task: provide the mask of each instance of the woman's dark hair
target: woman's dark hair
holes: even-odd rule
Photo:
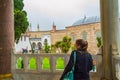
[[[76,41],[76,45],[81,47],[80,48],[80,49],[77,50],[87,51],[88,46],[88,42],[82,39],[77,39]]]

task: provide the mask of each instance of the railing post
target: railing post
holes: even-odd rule
[[[50,59],[50,67],[52,72],[54,73],[56,70],[56,66],[55,62],[56,64],[56,60],[55,56],[51,56]]]
[[[24,53],[23,61],[24,67],[24,71],[27,72],[28,72],[29,63],[29,59],[27,55],[25,54]]]

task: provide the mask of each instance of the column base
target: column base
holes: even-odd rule
[[[103,77],[102,76],[101,80],[112,80],[114,79],[110,79]]]
[[[14,80],[12,78],[12,74],[11,73],[9,74],[0,74],[0,80]]]

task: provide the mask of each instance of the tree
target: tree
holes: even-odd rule
[[[15,37],[15,42],[18,43],[19,39],[20,38],[22,33],[25,33],[29,25],[28,19],[27,18],[27,14],[25,10],[23,10],[24,5],[23,0],[14,0],[14,23]]]
[[[64,36],[61,44],[62,50],[63,53],[67,53],[69,50],[71,46],[71,38],[67,36],[65,36],[65,38]]]
[[[56,49],[57,48],[61,48],[61,45],[62,41],[57,41],[55,44]]]
[[[45,53],[48,53],[50,50],[50,45],[49,47],[48,42],[46,38],[44,41],[44,49]]]
[[[97,42],[97,47],[100,48],[102,44],[102,40],[101,37],[98,37],[96,38],[98,43]]]
[[[61,49],[63,53],[67,53],[69,50],[71,46],[71,38],[67,36],[66,36],[64,37],[63,37],[62,41],[58,41],[55,43],[55,47],[58,48],[60,48]]]

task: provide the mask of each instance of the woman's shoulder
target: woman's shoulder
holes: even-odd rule
[[[77,52],[77,50],[74,50],[70,53],[74,54],[73,53]]]
[[[91,59],[92,57],[91,53],[88,52],[87,55],[87,57]]]

